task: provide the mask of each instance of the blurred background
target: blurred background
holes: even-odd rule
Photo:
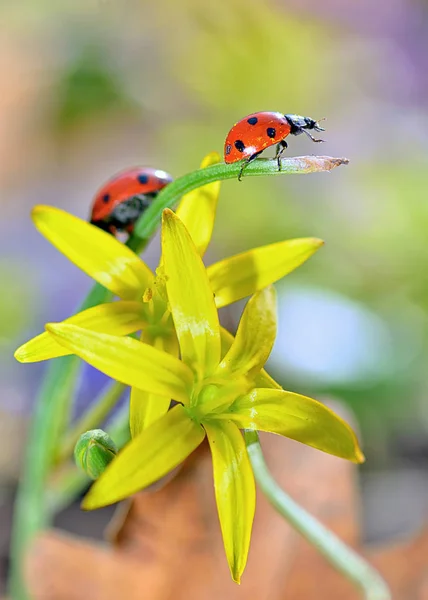
[[[326,144],[316,149],[305,136],[290,140],[289,155],[316,153],[349,157],[350,165],[326,174],[227,181],[223,185],[213,240],[207,256],[209,262],[254,246],[293,237],[316,236],[326,240],[325,248],[279,284],[280,331],[269,369],[285,388],[321,398],[338,398],[354,412],[368,461],[360,470],[366,540],[383,541],[418,528],[428,508],[428,297],[427,106],[428,4],[422,0],[361,0],[357,4],[334,0],[220,0],[212,4],[193,0],[122,0],[94,0],[55,3],[49,0],[18,3],[6,0],[1,3],[0,72],[0,275],[3,289],[0,298],[0,553],[6,570],[9,522],[27,425],[45,365],[19,365],[12,357],[15,347],[43,329],[44,323],[70,316],[91,286],[90,280],[51,247],[32,227],[29,211],[37,203],[53,204],[86,219],[95,190],[117,170],[137,164],[163,168],[175,177],[197,168],[202,157],[211,150],[222,152],[224,139],[232,124],[249,113],[264,109],[326,118]],[[88,405],[103,379],[91,373],[82,381],[79,406]],[[73,531],[82,529],[80,512],[76,509],[62,520]],[[148,263],[156,266],[159,248],[156,239],[146,254]],[[223,314],[227,324],[236,323],[240,306]]]

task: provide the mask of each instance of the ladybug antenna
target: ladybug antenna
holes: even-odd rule
[[[313,142],[320,143],[325,141],[321,139],[317,139],[312,136],[307,129],[309,129],[314,130],[318,132],[325,131],[325,129],[321,127],[320,128],[319,122],[325,120],[325,118],[323,118],[316,121],[312,119],[307,119],[307,123],[306,127],[302,127],[301,130],[304,134],[305,133]]]
[[[325,131],[325,129],[321,127],[320,127],[319,123],[322,121],[326,120],[326,117],[323,117],[315,122],[315,124],[313,128],[316,131]]]

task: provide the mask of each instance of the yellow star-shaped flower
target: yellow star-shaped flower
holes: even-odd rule
[[[247,560],[255,507],[255,483],[241,428],[263,430],[286,436],[334,455],[359,463],[363,457],[353,430],[329,409],[315,400],[279,389],[260,387],[259,383],[263,367],[271,351],[276,336],[276,299],[273,287],[269,286],[255,293],[246,305],[235,338],[228,338],[225,344],[230,346],[225,354],[222,350],[220,325],[211,280],[194,243],[183,222],[168,208],[163,214],[162,233],[163,281],[166,288],[167,302],[179,344],[181,359],[138,340],[99,332],[68,323],[46,325],[46,329],[58,345],[75,354],[109,376],[147,394],[174,400],[179,403],[134,437],[119,453],[92,487],[83,502],[84,509],[93,509],[116,502],[148,486],[176,467],[207,437],[211,448],[216,499],[226,554],[233,579],[239,582]]]

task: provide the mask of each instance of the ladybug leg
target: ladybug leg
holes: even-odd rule
[[[281,171],[281,157],[284,152],[288,147],[288,143],[283,140],[281,140],[277,145],[275,158],[277,161],[278,166],[278,170]]]
[[[263,151],[258,151],[260,152],[255,153],[248,158],[248,159],[244,161],[241,167],[238,177],[238,181],[241,181],[242,179],[242,175],[244,170],[248,165],[248,164],[256,159],[262,152]]]
[[[302,128],[303,133],[305,133],[313,142],[320,143],[324,142],[326,140],[318,139],[314,138],[308,131]]]

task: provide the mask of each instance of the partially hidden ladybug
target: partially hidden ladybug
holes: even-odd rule
[[[169,174],[162,170],[152,168],[135,166],[121,171],[100,188],[95,196],[90,219],[91,223],[113,234],[118,230],[124,230],[131,234],[134,225],[137,220],[161,190],[173,180]]]
[[[306,134],[313,142],[323,142],[324,140],[314,138],[307,130],[325,131],[315,119],[293,114],[283,114],[276,112],[258,112],[247,116],[236,123],[229,132],[225,140],[224,153],[224,161],[229,164],[244,160],[238,177],[241,181],[242,174],[247,165],[255,159],[267,148],[273,145],[277,145],[275,158],[278,163],[278,169],[281,170],[280,158],[287,146],[285,139],[289,134],[294,135]]]

